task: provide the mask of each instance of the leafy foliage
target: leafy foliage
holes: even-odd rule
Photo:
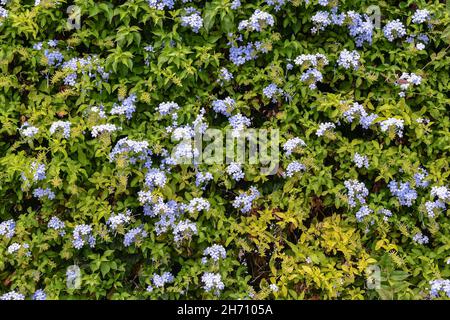
[[[450,278],[450,240],[448,176],[449,166],[450,17],[444,1],[324,1],[229,1],[168,1],[142,0],[101,2],[74,0],[80,11],[80,28],[68,28],[67,2],[50,0],[1,0],[0,36],[0,293],[17,292],[28,298],[41,288],[50,299],[267,299],[409,299],[448,298],[444,291],[432,290],[430,281]],[[276,175],[261,175],[258,165],[242,164],[244,178],[237,181],[227,172],[227,164],[171,165],[169,155],[174,147],[170,132],[203,116],[203,122],[224,132],[233,122],[213,110],[214,100],[234,99],[234,113],[250,118],[252,128],[279,128],[282,144],[298,136],[306,145],[283,151]],[[363,15],[371,4],[380,6],[382,28],[357,29],[356,13]],[[381,285],[375,289],[367,288],[367,267],[374,265],[381,269]],[[204,250],[216,244],[226,247],[226,256],[204,262]],[[68,267],[75,265],[81,269],[81,285],[77,288],[68,287]],[[356,197],[363,189],[354,190],[355,206],[344,183],[355,179],[367,189],[367,196]],[[233,206],[233,201],[242,194],[252,208],[247,213]],[[180,108],[165,116],[158,107],[172,101]],[[398,18],[407,34],[383,27]],[[411,18],[422,8],[431,13],[422,24]],[[209,172],[212,178],[196,185],[199,172]],[[304,165],[286,175],[287,166],[295,160]],[[364,156],[368,165],[355,163],[355,154]],[[250,193],[251,187],[258,189],[259,196]],[[174,218],[164,230],[164,220]]]

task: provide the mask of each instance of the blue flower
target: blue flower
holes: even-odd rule
[[[71,123],[68,121],[55,121],[57,122],[53,122],[49,130],[52,135],[58,130],[62,130],[63,132],[62,134],[64,138],[68,139],[70,136],[70,129]]]
[[[214,291],[215,294],[218,295],[220,294],[220,291],[224,289],[224,285],[221,279],[221,275],[219,273],[215,273],[205,272],[202,276],[201,280],[203,283],[203,289],[207,292]]]
[[[174,230],[173,228],[174,241],[179,244],[180,243],[184,240],[190,241],[193,235],[196,235],[198,232],[196,224],[192,222],[189,220],[183,220],[181,221],[175,225]]]
[[[111,230],[116,231],[119,227],[123,227],[131,221],[131,210],[127,209],[124,213],[120,213],[115,215],[111,215],[108,219],[106,223],[106,224]]]
[[[25,296],[22,294],[15,291],[11,291],[9,292],[4,294],[0,296],[0,300],[25,300]]]
[[[31,125],[27,122],[24,122],[20,128],[19,129],[20,133],[22,136],[30,138],[36,135],[39,131],[40,130],[36,127]]]
[[[218,259],[225,259],[226,257],[226,252],[225,248],[221,245],[220,245],[215,244],[205,249],[203,253],[205,259],[206,258],[209,256],[212,260],[216,262],[220,260]]]
[[[219,99],[212,102],[213,110],[217,113],[223,114],[224,115],[228,117],[231,116],[231,112],[236,108],[236,104],[235,100],[229,97],[224,98],[226,99],[221,100]]]
[[[355,163],[358,168],[360,168],[364,167],[368,169],[369,167],[369,162],[367,156],[363,156],[358,153],[355,153],[353,158],[353,162]]]
[[[249,213],[252,207],[254,199],[255,200],[260,196],[260,192],[255,188],[257,187],[251,186],[248,193],[243,193],[237,196],[233,202],[233,207],[240,210],[243,213]]]
[[[153,276],[152,280],[153,284],[155,287],[160,288],[164,287],[164,285],[168,283],[172,283],[174,281],[174,277],[172,273],[168,272],[164,272],[163,274],[159,275],[155,273]]]
[[[64,60],[64,56],[60,52],[56,50],[50,51],[46,49],[44,52],[44,54],[47,59],[49,65],[52,66],[59,66],[62,62]]]
[[[287,156],[291,155],[298,147],[305,147],[306,145],[306,143],[301,139],[297,137],[290,139],[284,143],[283,148]]]
[[[278,94],[282,94],[283,92],[283,90],[279,88],[278,88],[276,84],[272,83],[263,89],[263,95],[268,98],[270,99],[274,98],[275,100],[275,96]]]
[[[53,216],[49,221],[47,225],[48,228],[53,229],[59,231],[59,234],[62,236],[66,235],[65,234],[65,223],[55,216]]]
[[[125,115],[128,120],[132,118],[132,114],[135,112],[136,108],[135,103],[137,98],[135,94],[131,94],[130,96],[123,100],[121,104],[120,105],[114,104],[113,108],[112,108],[110,113],[113,115],[115,114],[120,115]]]
[[[368,205],[364,205],[360,207],[360,208],[356,213],[356,218],[358,222],[360,222],[366,217],[370,215],[370,214],[374,211],[367,206]]]
[[[404,37],[406,34],[406,30],[404,26],[400,21],[401,20],[397,19],[388,22],[383,29],[383,32],[386,38],[391,42],[395,40],[396,39]]]
[[[95,238],[92,234],[92,227],[88,225],[84,224],[80,224],[82,225],[76,225],[73,231],[73,238],[72,243],[75,249],[81,249],[87,242],[92,249],[94,247],[96,242]]]
[[[431,18],[430,12],[426,9],[421,9],[423,10],[418,9],[414,14],[411,21],[416,24],[420,24],[426,22],[428,22]]]
[[[396,196],[400,204],[401,205],[410,207],[415,199],[417,198],[417,193],[414,189],[410,187],[410,183],[409,182],[399,183],[395,180],[392,180],[388,185],[389,188],[391,193],[395,196]]]
[[[429,242],[429,238],[421,233],[422,232],[419,232],[415,234],[413,238],[413,241],[419,244],[427,244]]]
[[[125,247],[127,247],[136,242],[141,240],[146,237],[147,237],[147,233],[144,229],[143,226],[139,226],[130,230],[125,234],[123,243]]]
[[[357,70],[359,66],[359,62],[360,56],[358,52],[354,50],[353,51],[349,51],[345,49],[344,50],[340,52],[338,62],[337,60],[338,65],[347,69],[354,68],[352,69]]]
[[[231,175],[234,180],[237,181],[238,181],[244,178],[245,175],[243,171],[242,172],[241,164],[236,162],[231,162],[227,168],[226,167],[226,172],[230,175]]]
[[[165,8],[169,9],[173,9],[175,1],[173,0],[147,0],[148,3],[150,7],[159,10],[164,10]]]
[[[326,133],[325,132],[335,128],[336,127],[334,123],[328,122],[324,123],[322,123],[320,124],[318,130],[317,128],[316,135],[318,136],[322,136]]]
[[[295,173],[300,172],[306,170],[306,167],[302,164],[297,161],[292,161],[294,162],[289,163],[286,169],[286,176],[288,177],[292,177]]]
[[[52,200],[55,198],[55,194],[54,193],[50,188],[42,189],[44,188],[36,188],[33,192],[33,196],[40,199],[44,197],[46,197],[50,200]]]
[[[385,132],[391,129],[392,128],[394,128],[396,134],[400,137],[404,136],[403,135],[403,129],[404,121],[403,119],[391,118],[387,118],[389,119],[380,122],[380,127],[382,132]]]
[[[2,235],[6,236],[6,238],[10,239],[14,236],[15,232],[15,228],[16,224],[13,219],[9,219],[11,220],[2,221],[4,222],[0,223],[0,235]]]
[[[182,16],[181,19],[181,25],[184,26],[190,27],[195,33],[198,33],[200,28],[202,28],[203,24],[203,20],[201,16],[200,17],[200,12],[195,9],[191,7],[189,7],[185,9],[186,13],[186,15]]]
[[[431,288],[430,289],[430,294],[432,298],[434,298],[438,297],[440,292],[442,291],[446,294],[449,299],[450,297],[450,280],[439,279],[430,281]]]
[[[47,295],[46,294],[42,289],[38,289],[33,295],[32,299],[35,300],[45,300],[47,299]]]
[[[356,180],[348,180],[344,182],[344,186],[347,188],[348,194],[348,202],[350,207],[352,208],[356,206],[357,205],[356,200],[361,204],[365,204],[366,203],[366,199],[365,199],[368,195],[369,194],[368,190],[363,183]]]
[[[229,118],[229,122],[232,127],[233,127],[232,136],[236,137],[240,136],[241,132],[245,129],[251,125],[251,123],[250,119],[243,115],[239,113]]]
[[[238,26],[238,30],[240,30],[240,31],[245,29],[251,31],[261,31],[267,26],[273,26],[274,24],[274,19],[272,15],[263,11],[256,9],[255,11],[250,18],[251,19],[241,21]]]
[[[233,11],[234,10],[238,9],[241,5],[241,4],[240,0],[233,0],[230,7]]]
[[[200,185],[208,183],[209,181],[213,179],[213,177],[211,173],[207,172],[203,173],[204,172],[197,172],[196,177],[196,181],[195,183],[198,188]]]
[[[351,21],[348,27],[350,35],[355,39],[356,45],[357,47],[361,47],[366,41],[368,44],[372,44],[374,26],[370,18],[366,14],[362,15],[353,11],[348,11],[347,15]]]

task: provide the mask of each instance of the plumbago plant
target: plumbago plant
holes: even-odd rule
[[[230,0],[142,0],[99,2],[88,0],[0,0],[0,299],[448,299],[450,295],[449,151],[450,17],[444,1]],[[261,174],[259,163],[177,163],[177,156],[193,157],[197,150],[187,143],[178,148],[171,136],[190,137],[194,127],[226,129],[278,129],[280,134],[279,168],[273,175]],[[381,16],[366,15],[368,7],[377,5]],[[375,286],[366,280],[375,278]]]

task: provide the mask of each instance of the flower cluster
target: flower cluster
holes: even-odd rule
[[[134,154],[134,157],[129,157],[130,162],[135,163],[136,159],[146,161],[152,153],[150,149],[149,150],[149,145],[147,141],[137,141],[129,139],[126,137],[119,140],[111,152],[109,156],[111,162],[115,161],[119,156],[123,156],[127,155],[130,156],[130,153]]]
[[[439,200],[444,201],[449,201],[450,199],[450,191],[447,187],[443,186],[438,187],[434,186],[431,190],[431,196],[436,197],[438,197]]]
[[[427,22],[431,19],[431,15],[429,11],[426,9],[421,9],[423,10],[418,9],[414,14],[411,21],[416,24],[420,24],[426,22]]]
[[[413,236],[413,241],[419,244],[427,244],[429,242],[429,238],[425,235],[423,235],[420,231]]]
[[[335,128],[336,126],[335,124],[330,122],[325,122],[327,123],[321,123],[316,131],[316,135],[319,136],[319,137],[324,135],[326,131],[328,131]]]
[[[217,81],[219,83],[223,86],[225,83],[230,81],[234,78],[233,75],[227,68],[223,67],[220,70]]]
[[[156,274],[157,273],[153,274],[152,282],[155,287],[160,288],[164,287],[166,283],[172,283],[174,280],[175,279],[172,273],[170,272],[165,272],[160,275]]]
[[[383,29],[383,32],[386,38],[391,42],[395,40],[396,39],[404,37],[406,34],[406,30],[402,22],[401,23],[399,19],[397,19],[388,22]]]
[[[108,80],[110,74],[104,70],[104,69],[101,65],[100,60],[95,56],[88,56],[85,58],[73,58],[66,62],[62,64],[61,69],[66,72],[70,72],[64,79],[64,84],[71,86],[75,86],[77,78],[77,72],[81,72],[82,75],[87,74],[91,78],[95,78],[99,74],[101,80]]]
[[[384,215],[383,220],[387,221],[391,216],[392,218],[392,213],[389,209],[381,208],[378,212],[378,213]]]
[[[337,62],[338,65],[346,69],[348,69],[352,68],[356,71],[358,69],[359,65],[360,54],[356,51],[355,50],[351,51],[344,49],[344,50],[340,52],[338,61]]]
[[[79,224],[81,225],[76,225],[73,231],[73,238],[72,243],[75,249],[80,249],[86,244],[90,244],[88,245],[92,248],[95,246],[96,240],[94,236],[92,234],[92,227],[88,225],[84,224]]]
[[[49,130],[52,135],[59,129],[62,130],[63,133],[62,134],[64,138],[68,139],[70,136],[70,129],[71,123],[67,121],[55,121],[57,122],[53,122]]]
[[[0,296],[0,300],[25,300],[25,296],[22,294],[15,291],[11,291],[9,292],[4,294]]]
[[[381,121],[379,122],[380,126],[382,132],[385,132],[389,130],[393,127],[394,128],[394,132],[400,137],[404,136],[403,135],[404,120],[403,119],[391,118],[386,119],[388,120]]]
[[[286,169],[286,176],[288,177],[292,177],[295,173],[300,172],[306,170],[306,166],[297,161],[292,161],[294,162],[289,163]]]
[[[236,108],[236,104],[235,100],[229,97],[224,98],[226,99],[221,100],[219,99],[212,102],[213,110],[217,113],[219,113],[229,117],[231,116],[231,112]]]
[[[373,214],[373,210],[368,207],[367,205],[364,205],[360,207],[360,208],[356,213],[356,217],[357,221],[361,222],[364,218],[364,217],[369,216],[372,212]]]
[[[281,94],[283,94],[283,90],[279,88],[278,87],[276,84],[272,83],[263,89],[263,95],[269,99],[273,99],[273,101],[277,101],[275,99],[276,95]]]
[[[119,229],[121,227],[123,227],[131,221],[131,210],[127,209],[125,212],[113,215],[110,216],[107,221],[106,224],[110,229],[110,230],[115,231]]]
[[[257,9],[248,20],[244,20],[239,23],[238,28],[241,31],[245,29],[251,31],[256,31],[260,32],[261,31],[267,26],[273,26],[274,24],[274,19],[272,15],[261,10]]]
[[[195,223],[190,221],[191,220],[183,220],[176,224],[173,230],[174,240],[176,243],[180,243],[184,240],[188,240],[187,241],[191,240],[192,236],[197,234],[198,232],[197,227]]]
[[[156,109],[156,111],[158,111],[161,116],[162,114],[162,116],[170,114],[178,110],[180,107],[178,104],[172,101],[170,102],[166,102],[160,103]]]
[[[322,67],[327,66],[329,62],[326,56],[322,54],[318,53],[319,54],[303,54],[296,57],[294,61],[295,64],[304,68],[317,67]]]
[[[290,139],[283,144],[283,150],[284,150],[286,155],[288,156],[292,154],[298,147],[305,147],[306,145],[306,143],[301,139],[297,137]]]
[[[355,153],[353,159],[353,161],[358,168],[360,168],[364,167],[368,169],[369,167],[369,163],[368,158],[367,156],[363,156],[358,153]]]
[[[62,236],[63,236],[66,234],[65,229],[65,223],[55,216],[52,216],[47,225],[48,228],[53,229],[57,231],[59,231],[59,235]]]
[[[244,178],[244,172],[242,171],[241,164],[236,162],[231,162],[227,168],[226,167],[226,172],[230,175],[231,175],[234,180],[237,181],[238,181]]]
[[[33,192],[33,196],[39,199],[46,197],[50,200],[53,200],[55,197],[55,193],[49,188],[45,188],[45,189],[38,187],[40,188],[36,188]]]
[[[300,80],[308,85],[310,89],[316,89],[317,87],[317,82],[321,82],[323,80],[323,76],[321,72],[314,68],[312,68],[307,70],[301,75]]]
[[[130,230],[125,234],[123,243],[125,247],[127,247],[136,242],[140,241],[148,235],[146,231],[144,230],[143,226],[139,226]]]
[[[237,114],[229,118],[229,122],[233,129],[232,134],[233,137],[237,137],[241,135],[242,131],[251,125],[251,121],[248,117],[244,116],[240,113]]]
[[[250,42],[246,45],[240,46],[232,46],[230,49],[229,57],[232,62],[237,66],[241,65],[248,61],[250,61],[257,58],[257,51],[254,44]]]
[[[201,280],[203,284],[203,289],[208,292],[214,291],[215,295],[219,295],[222,290],[224,289],[224,285],[222,281],[221,276],[220,274],[216,273],[205,272],[202,276]]]
[[[348,202],[350,207],[352,208],[356,206],[357,205],[356,200],[361,204],[365,204],[366,203],[366,199],[365,199],[368,195],[369,194],[368,190],[363,183],[356,180],[348,180],[344,182],[344,186],[347,188],[348,196]]]
[[[64,56],[63,55],[60,51],[56,50],[49,50],[47,48],[44,52],[44,56],[46,57],[48,65],[57,67],[57,66],[61,65],[62,61],[64,60]]]
[[[173,9],[175,2],[175,0],[147,0],[148,5],[152,8],[155,9],[160,10],[169,9]]]
[[[413,73],[402,73],[402,74],[399,78],[395,83],[396,85],[400,87],[402,91],[398,94],[402,97],[406,96],[405,95],[405,91],[412,85],[420,85],[422,80],[422,77]]]
[[[121,129],[121,128],[113,124],[103,124],[105,125],[101,125],[93,126],[91,131],[91,135],[94,137],[96,137],[101,134],[105,132],[111,133]]]
[[[125,116],[129,121],[132,117],[132,114],[135,112],[136,108],[135,104],[137,98],[135,94],[131,94],[131,95],[123,100],[121,104],[114,104],[110,112],[113,115],[125,115]]]
[[[36,135],[39,131],[40,130],[36,127],[31,125],[27,122],[24,122],[20,128],[19,131],[22,136],[30,138]]]
[[[9,239],[10,239],[14,236],[15,232],[15,228],[16,224],[14,220],[12,219],[4,221],[1,223],[0,224],[0,235],[4,236]]]
[[[145,185],[151,189],[155,187],[164,187],[167,181],[167,179],[166,175],[164,171],[157,168],[151,168],[153,169],[149,169],[145,176]]]
[[[432,298],[434,298],[438,297],[441,291],[446,294],[449,299],[450,297],[450,280],[438,279],[436,280],[431,280],[430,283],[431,288],[430,289],[430,294]]]
[[[32,300],[46,300],[47,298],[47,294],[43,291],[45,290],[39,289],[37,290],[36,290],[32,297]]]
[[[416,187],[422,188],[426,188],[431,183],[425,179],[428,177],[428,173],[425,169],[421,168],[419,168],[419,172],[415,173],[414,176],[415,183]]]
[[[239,209],[243,213],[249,213],[252,207],[254,199],[255,200],[260,196],[260,192],[255,188],[257,187],[251,186],[248,193],[243,193],[237,196],[233,202],[233,207]]]
[[[7,252],[10,254],[11,254],[15,253],[21,249],[23,249],[25,253],[26,256],[31,256],[31,252],[27,249],[29,249],[29,244],[25,243],[21,244],[14,242],[7,248]]]
[[[196,175],[196,179],[195,183],[197,187],[198,187],[203,184],[205,184],[212,180],[213,178],[212,174],[209,172],[198,172]]]
[[[186,208],[189,213],[199,212],[203,210],[205,211],[209,211],[210,209],[210,204],[208,201],[208,200],[201,198],[193,198],[189,203]]]
[[[187,7],[189,8],[185,8],[185,15],[181,17],[181,25],[184,26],[190,27],[195,33],[198,33],[200,29],[203,25],[203,20],[201,16],[199,11],[192,7]]]
[[[217,262],[220,259],[225,259],[226,257],[226,252],[225,248],[221,245],[219,245],[215,244],[205,249],[203,253],[202,263],[204,264],[207,263],[208,255],[213,261]]]
[[[413,202],[417,197],[417,193],[414,189],[410,187],[410,183],[408,182],[399,183],[395,180],[393,180],[389,182],[388,186],[392,194],[397,197],[398,201],[399,201],[400,205],[410,207],[413,203]]]

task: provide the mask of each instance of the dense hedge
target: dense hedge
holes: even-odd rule
[[[72,3],[55,0],[0,0],[0,294],[2,298],[99,299],[335,299],[421,299],[450,297],[450,214],[449,165],[450,40],[449,13],[443,1],[358,1],[296,0],[236,1],[142,0],[100,2],[76,0]],[[224,130],[243,127],[280,130],[280,167],[275,175],[261,174],[261,164],[175,164],[173,132],[185,137],[198,125]],[[81,12],[80,28],[75,28],[77,7]],[[194,150],[185,145],[179,153],[192,155]],[[73,17],[68,17],[67,6],[76,5]],[[369,17],[365,15],[370,5],[377,5]]]

